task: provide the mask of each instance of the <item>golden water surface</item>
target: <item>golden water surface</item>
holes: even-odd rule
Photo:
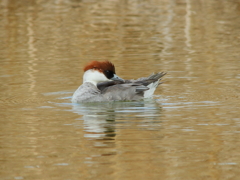
[[[160,180],[240,180],[240,0],[234,0],[56,0],[52,1],[44,0],[0,0],[0,179],[51,180],[103,179]],[[168,72],[164,79],[164,83],[156,90],[154,99],[137,102],[126,102],[79,104],[71,104],[71,95],[82,82],[83,66],[91,60],[110,60],[115,64],[117,74],[124,79],[130,79],[147,76],[153,72],[163,71]]]

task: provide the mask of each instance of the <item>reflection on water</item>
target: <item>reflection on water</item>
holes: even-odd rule
[[[177,1],[173,0],[145,1],[129,0],[125,1],[115,0],[63,0],[49,1],[43,0],[33,1],[23,0],[19,1],[4,0],[0,2],[0,110],[0,179],[54,179],[153,179],[188,180],[192,179],[227,180],[238,180],[240,176],[239,132],[240,92],[240,50],[240,3],[236,0],[227,1],[211,0],[187,0]],[[130,79],[147,76],[153,72],[166,71],[165,82],[156,91],[155,100],[136,102],[121,102],[93,104],[71,104],[70,100],[74,90],[82,83],[82,68],[89,60],[111,60],[115,65],[117,74],[124,79]]]
[[[29,72],[27,74],[29,75],[29,79],[30,83],[29,92],[33,93],[34,97],[36,94],[36,92],[34,92],[34,89],[36,85],[36,79],[34,75],[39,70],[36,70],[37,63],[38,59],[36,56],[36,52],[37,50],[34,46],[34,39],[33,22],[32,17],[30,14],[27,20],[28,28],[28,34],[29,38],[28,43],[28,49],[29,59],[28,64],[29,62],[29,68],[28,66]]]
[[[189,49],[191,49],[191,36],[190,32],[191,28],[191,14],[192,14],[191,10],[192,12],[191,7],[191,2],[190,0],[186,0],[186,16],[185,14],[186,18],[186,23],[184,31],[185,31],[186,43],[186,47]]]
[[[88,138],[94,138],[115,139],[116,134],[115,129],[116,123],[121,123],[121,124],[125,123],[129,124],[130,123],[125,121],[137,122],[135,121],[140,120],[142,121],[137,123],[141,126],[146,126],[150,129],[154,129],[154,122],[155,123],[159,123],[160,113],[161,109],[157,103],[153,100],[147,100],[139,102],[115,102],[107,103],[109,102],[97,103],[92,103],[74,104],[72,109],[74,113],[76,113],[82,117],[77,120],[84,120],[84,129],[86,133],[84,136]],[[149,127],[152,123],[153,127]],[[120,125],[123,127],[125,125]]]

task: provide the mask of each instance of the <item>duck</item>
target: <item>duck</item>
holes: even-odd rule
[[[125,80],[116,75],[115,67],[114,64],[109,61],[91,61],[83,68],[84,72],[83,77],[83,84],[79,86],[77,90],[74,93],[72,97],[72,103],[98,102],[126,101],[138,101],[142,100],[146,98],[152,98],[153,95],[157,87],[162,83],[161,78],[167,73],[163,72],[153,73],[147,77],[141,77],[135,80],[134,79],[130,80]]]

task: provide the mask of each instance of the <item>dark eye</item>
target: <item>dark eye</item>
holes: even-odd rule
[[[113,77],[114,77],[114,73],[112,71],[106,70],[105,69],[104,73],[107,78],[110,79]]]

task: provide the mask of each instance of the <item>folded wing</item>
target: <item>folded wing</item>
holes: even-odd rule
[[[136,80],[132,80],[118,81],[111,81],[99,83],[97,84],[97,88],[100,90],[103,97],[109,100],[117,101],[118,100],[139,100],[144,98],[148,98],[152,96],[155,90],[161,82],[160,83],[161,78],[167,73],[162,72],[158,72],[160,73],[153,74],[148,77],[140,78]]]

